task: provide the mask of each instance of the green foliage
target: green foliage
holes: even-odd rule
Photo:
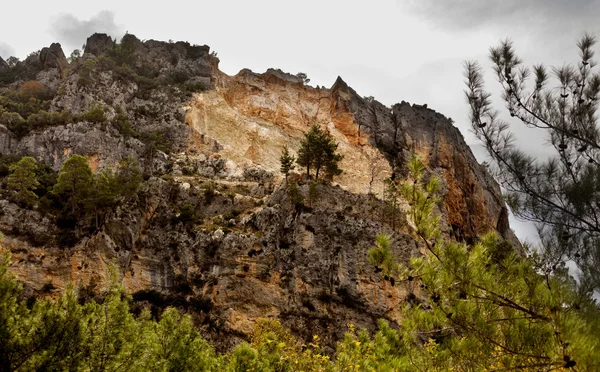
[[[196,93],[205,91],[208,89],[206,85],[202,82],[199,81],[195,82],[190,82],[183,85],[183,90],[188,93]]]
[[[130,120],[121,107],[117,107],[116,114],[112,121],[112,125],[116,128],[121,135],[126,138],[133,137],[138,137],[138,134],[131,126]]]
[[[315,179],[318,180],[320,171],[324,168],[328,177],[332,177],[342,173],[337,164],[343,159],[342,155],[336,153],[338,145],[332,137],[321,129],[319,125],[314,124],[311,128],[305,135],[301,142],[301,146],[298,153],[297,163],[301,166],[306,167],[308,176],[310,177],[310,169],[315,168]]]
[[[21,156],[14,154],[8,154],[6,155],[0,154],[0,177],[4,177],[9,175],[10,173],[10,168],[12,165],[17,163],[21,158]]]
[[[79,70],[79,76],[78,85],[84,87],[84,88],[88,87],[92,85],[94,81],[93,80],[94,73],[97,65],[97,59],[89,59],[84,62],[81,66]]]
[[[142,171],[139,163],[134,157],[125,157],[120,161],[116,176],[116,183],[118,186],[118,192],[120,197],[125,201],[130,199],[137,194],[137,192],[142,181]]]
[[[96,229],[100,226],[104,215],[121,203],[125,202],[130,199],[136,194],[142,179],[141,170],[138,161],[130,157],[122,158],[116,171],[109,169],[93,174],[84,156],[78,155],[73,155],[65,163],[61,169],[56,183],[53,188],[53,192],[61,201],[64,207],[61,213],[64,217],[71,219],[75,218],[82,219],[87,216],[93,216]]]
[[[301,371],[324,371],[328,369],[330,362],[328,357],[324,355],[318,344],[317,336],[314,341],[306,345],[300,345],[287,329],[282,326],[278,320],[261,319],[256,324],[250,344],[243,343],[235,349],[227,367],[227,371],[280,371],[284,372]]]
[[[4,125],[18,137],[22,137],[28,133],[27,121],[17,112],[3,112],[0,116],[0,124]]]
[[[68,62],[71,63],[78,61],[81,57],[81,50],[77,49],[74,49],[71,53],[69,57],[67,59]]]
[[[36,81],[29,81],[21,86],[18,91],[13,89],[5,90],[0,97],[0,124],[4,125],[19,138],[28,134],[31,130],[42,129],[51,126],[63,125],[73,121],[73,117],[67,111],[55,112],[49,112],[51,101],[53,97],[53,93]]]
[[[107,121],[107,119],[105,115],[105,111],[102,105],[98,104],[93,106],[86,112],[81,115],[81,118],[86,121],[88,121],[94,123],[103,123]]]
[[[203,185],[204,192],[203,193],[204,199],[204,203],[207,205],[211,203],[216,195],[217,195],[216,191],[216,187],[214,182],[209,182]]]
[[[308,197],[309,201],[311,204],[317,201],[317,200],[319,196],[318,185],[319,184],[315,181],[310,180],[308,184]]]
[[[103,69],[112,71],[115,78],[127,83],[133,82],[137,84],[138,88],[137,95],[142,98],[148,98],[154,89],[158,87],[156,79],[159,75],[159,71],[157,71],[146,64],[138,61],[138,57],[136,54],[136,45],[141,42],[138,38],[131,34],[125,34],[119,44],[115,44],[113,48],[100,58],[101,64]]]
[[[285,175],[285,179],[287,183],[288,176],[290,171],[294,169],[294,164],[296,160],[294,156],[290,154],[288,149],[287,146],[284,146],[282,154],[279,160],[281,165],[280,169],[281,173]]]
[[[397,263],[390,249],[390,236],[383,234],[379,234],[376,238],[376,245],[369,250],[367,256],[369,263],[381,269],[382,269],[384,275],[391,276],[395,270],[397,272]]]
[[[175,70],[169,74],[169,79],[172,84],[184,84],[190,77],[189,73],[185,71],[181,70]]]
[[[368,351],[379,342],[382,332],[393,336],[398,370],[410,365],[419,370],[484,370],[497,369],[548,370],[575,365],[582,370],[594,370],[600,368],[600,359],[596,358],[600,346],[599,309],[595,303],[581,299],[573,289],[571,279],[564,276],[552,276],[538,271],[534,262],[519,257],[510,246],[494,233],[487,234],[476,245],[470,246],[445,239],[439,230],[439,217],[434,214],[434,206],[440,199],[435,195],[440,183],[435,177],[425,177],[423,164],[415,157],[408,163],[412,178],[402,184],[401,191],[411,206],[410,217],[416,228],[415,233],[427,249],[425,257],[413,257],[408,266],[397,269],[411,283],[419,282],[428,307],[408,298],[403,313],[404,319],[399,334],[382,327],[372,341],[365,335],[358,335],[359,342],[368,344],[359,348],[358,353],[349,354],[350,358],[357,358],[363,363],[373,363],[379,360],[376,349]],[[387,242],[378,238],[377,247],[369,252],[369,261],[375,265],[384,261],[384,249]],[[371,355],[366,361],[358,354]],[[358,339],[354,335],[344,345]],[[417,299],[414,293],[408,296]]]
[[[152,354],[154,354],[157,361],[156,370],[173,371],[217,371],[220,364],[220,360],[212,348],[206,341],[202,339],[197,331],[193,327],[192,321],[189,315],[180,315],[178,311],[173,308],[169,308],[163,313],[161,318],[154,328],[155,340],[153,344]]]
[[[598,126],[598,116],[600,92],[600,74],[596,69],[594,58],[595,37],[585,34],[577,44],[579,51],[578,62],[549,69],[542,64],[527,68],[517,54],[511,40],[506,40],[489,51],[496,77],[503,91],[503,98],[512,120],[530,127],[542,129],[556,153],[542,159],[529,155],[516,146],[514,133],[510,129],[510,123],[502,119],[492,105],[490,93],[485,90],[482,67],[476,62],[465,63],[466,96],[471,112],[471,121],[474,132],[484,144],[493,162],[489,169],[504,188],[505,196],[515,216],[523,220],[536,222],[542,243],[537,248],[543,252],[543,270],[552,271],[570,261],[575,262],[582,273],[579,286],[581,293],[589,295],[600,290],[600,239],[600,224],[597,216],[600,199],[599,177],[600,173],[600,134]]]
[[[64,163],[59,172],[57,182],[54,186],[53,193],[61,198],[66,208],[74,215],[82,215],[85,210],[85,203],[92,193],[94,182],[94,178],[86,157],[79,155],[73,155]]]
[[[38,113],[30,115],[27,120],[27,131],[42,129],[53,126],[65,125],[74,121],[74,117],[67,111],[56,112],[40,111]]]
[[[163,131],[154,131],[152,132],[148,132],[141,134],[140,140],[146,144],[146,155],[151,159],[157,151],[161,151],[166,153],[170,153],[173,147],[173,142],[169,139],[168,134]]]
[[[400,192],[411,204],[409,215],[412,221],[415,225],[417,234],[425,237],[430,240],[438,239],[440,235],[440,216],[433,214],[434,207],[442,200],[437,193],[441,184],[440,179],[434,175],[430,175],[425,182],[425,166],[417,156],[413,156],[409,161],[407,165],[409,171],[413,178],[412,182],[403,182],[400,188]]]
[[[135,51],[135,44],[139,42],[139,41],[134,35],[130,34],[125,34],[122,38],[120,43],[114,45],[112,49],[108,51],[108,56],[118,65],[134,66],[136,60]]]
[[[292,180],[288,185],[287,190],[288,196],[292,205],[295,209],[299,209],[303,204],[304,198],[300,190],[296,181]]]
[[[193,205],[189,204],[186,204],[181,207],[179,212],[178,221],[182,222],[185,224],[191,223],[195,223],[196,222],[198,218],[197,216],[196,209]]]
[[[20,299],[21,289],[7,271],[9,256],[5,255],[0,263],[0,335],[3,343],[0,349],[0,364],[4,370],[31,370],[114,371],[118,370],[133,371],[219,371],[223,361],[192,327],[191,318],[187,315],[182,316],[174,309],[166,309],[159,322],[152,322],[147,311],[136,318],[130,311],[130,298],[124,294],[119,286],[111,283],[102,293],[102,302],[89,301],[82,305],[77,300],[78,296],[74,289],[68,288],[56,302],[40,299],[28,307],[26,302]]]
[[[30,206],[34,205],[38,198],[38,196],[34,192],[40,185],[36,177],[36,173],[38,166],[34,158],[27,156],[10,166],[11,173],[8,177],[7,187],[16,193],[16,200],[26,205]]]
[[[37,56],[38,52],[34,52],[27,57],[26,61],[19,61],[19,59],[13,56],[6,60],[9,68],[1,72],[0,73],[0,85],[9,85],[18,81],[25,81],[35,79],[36,75],[42,69]]]
[[[382,211],[383,215],[383,221],[390,220],[392,229],[395,230],[397,225],[397,217],[399,213],[399,199],[401,195],[399,185],[396,180],[389,178],[384,180],[384,193],[383,197],[386,204]]]

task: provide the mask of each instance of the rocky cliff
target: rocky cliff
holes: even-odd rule
[[[4,248],[12,252],[11,271],[25,284],[29,294],[40,294],[49,282],[57,293],[71,283],[91,293],[107,279],[110,265],[115,264],[124,287],[132,293],[136,304],[157,310],[166,303],[190,310],[206,335],[224,348],[247,336],[258,317],[278,317],[297,334],[307,338],[317,333],[329,345],[342,336],[348,322],[372,330],[379,318],[397,321],[410,292],[421,298],[419,288],[406,281],[385,277],[367,262],[367,252],[378,232],[391,234],[394,253],[403,260],[422,252],[404,216],[393,230],[383,215],[382,181],[392,175],[399,179],[406,176],[405,162],[414,151],[425,160],[429,171],[442,177],[444,203],[439,207],[446,233],[457,240],[474,241],[478,235],[493,229],[518,246],[509,226],[499,187],[474,157],[460,133],[446,117],[428,108],[403,102],[390,107],[360,96],[339,77],[330,89],[309,87],[298,77],[273,69],[261,74],[245,70],[232,77],[219,71],[217,58],[207,46],[139,40],[128,34],[119,45],[106,35],[96,34],[89,38],[82,57],[68,62],[59,44],[53,44],[11,69],[0,59],[0,95],[20,90],[27,81],[39,82],[49,94],[47,111],[69,113],[64,122],[18,127],[5,116],[0,116],[0,154],[30,155],[57,171],[71,154],[85,155],[93,171],[114,167],[123,156],[137,157],[144,168],[145,180],[136,196],[108,213],[98,229],[90,233],[79,230],[71,247],[61,246],[55,217],[37,208],[25,208],[7,199],[0,200],[0,229],[4,235]],[[292,207],[279,171],[279,158],[284,145],[296,152],[303,134],[316,122],[338,141],[344,173],[330,185],[320,185],[318,195],[300,209]],[[93,120],[86,113],[101,106],[106,120]],[[183,206],[193,206],[193,221],[181,219]],[[308,186],[299,178],[301,191],[308,196]]]

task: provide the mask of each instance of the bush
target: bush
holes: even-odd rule
[[[82,119],[93,123],[102,123],[107,121],[105,114],[104,108],[100,105],[95,105],[90,108],[90,110],[86,112],[82,115]]]
[[[137,137],[138,133],[131,127],[131,124],[129,119],[122,109],[117,107],[117,113],[115,117],[112,122],[112,124],[118,131],[122,136],[126,138],[133,137]]]
[[[22,97],[25,102],[32,98],[42,100],[48,100],[52,98],[50,93],[45,86],[41,83],[37,81],[32,80],[25,83],[19,88],[19,93]]]
[[[204,185],[204,200],[206,205],[210,204],[213,200],[216,194],[215,188],[215,184],[212,182],[210,182]]]
[[[21,137],[27,134],[29,130],[27,122],[21,115],[16,112],[5,112],[0,115],[0,124],[4,125],[18,137]]]
[[[171,72],[169,76],[169,79],[172,84],[184,84],[190,77],[189,73],[185,71],[180,70],[176,70],[172,72]]]
[[[182,168],[182,174],[186,176],[191,176],[195,174],[196,172],[194,168],[190,166],[185,166],[183,167]]]
[[[294,180],[293,180],[289,182],[287,193],[294,208],[297,209],[304,205],[303,204],[304,198],[300,190],[296,181]]]
[[[63,125],[73,122],[73,117],[68,111],[54,112],[41,111],[37,113],[30,115],[27,120],[28,130],[30,131],[36,129],[42,129],[47,127]]]
[[[205,84],[201,82],[195,82],[191,83],[188,83],[184,85],[184,91],[185,91],[189,93],[194,93],[201,92],[207,90],[207,88]]]
[[[184,204],[180,209],[180,213],[178,217],[178,221],[183,223],[185,224],[190,223],[194,223],[197,221],[197,217],[196,210],[194,206],[190,204]]]
[[[4,155],[0,154],[0,177],[5,177],[9,175],[10,173],[10,166],[16,163],[21,159],[21,155],[12,154]]]

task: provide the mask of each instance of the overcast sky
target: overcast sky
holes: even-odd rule
[[[105,0],[98,2],[55,0],[51,1],[11,1],[3,5],[0,17],[0,57],[15,55],[20,58],[53,42],[61,42],[66,54],[85,43],[86,38],[94,32],[105,32],[119,38],[127,31],[143,39],[180,40],[209,45],[220,57],[222,71],[233,76],[244,67],[260,73],[271,67],[294,73],[301,71],[307,73],[313,85],[331,86],[339,75],[362,96],[372,96],[388,106],[403,100],[412,103],[423,103],[453,119],[480,160],[485,160],[484,152],[468,131],[467,109],[463,96],[462,61],[477,59],[490,71],[487,57],[488,49],[507,37],[513,39],[518,52],[529,65],[542,62],[554,65],[577,61],[576,40],[586,31],[600,36],[600,0],[374,0],[370,1],[340,0],[307,0],[299,1],[253,0],[186,1],[150,2]],[[543,152],[543,146],[531,146],[532,133],[519,130],[521,140],[535,153]],[[486,82],[492,93],[500,93],[490,72]],[[521,238],[530,235],[526,228],[513,224]]]

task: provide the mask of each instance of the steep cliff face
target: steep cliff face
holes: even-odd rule
[[[409,292],[420,298],[419,288],[410,282],[386,278],[367,262],[367,251],[379,231],[392,235],[394,253],[402,260],[422,253],[404,216],[393,231],[383,217],[382,180],[394,174],[398,179],[406,176],[405,162],[413,151],[421,155],[431,171],[444,180],[441,213],[448,234],[459,240],[473,241],[477,235],[494,229],[518,246],[510,229],[498,186],[475,159],[460,134],[447,118],[425,107],[403,103],[388,108],[374,100],[362,98],[339,78],[330,89],[309,87],[298,78],[275,69],[259,75],[245,69],[232,78],[218,71],[218,61],[206,47],[130,39],[127,51],[134,56],[133,73],[110,64],[120,49],[105,34],[90,37],[82,60],[65,65],[64,55],[57,44],[41,51],[34,78],[56,92],[49,110],[81,114],[101,103],[108,119],[105,123],[82,120],[30,130],[22,137],[0,124],[0,154],[30,155],[57,170],[72,153],[87,156],[93,171],[112,167],[124,156],[135,156],[145,168],[146,180],[135,198],[107,214],[104,224],[93,234],[83,234],[72,248],[58,247],[54,220],[37,209],[25,209],[8,200],[0,200],[0,229],[4,234],[4,248],[12,252],[11,270],[27,287],[30,293],[38,293],[48,281],[60,290],[70,283],[91,290],[107,281],[110,264],[116,265],[124,287],[134,294],[135,303],[159,307],[169,303],[194,312],[206,335],[225,347],[250,334],[254,320],[260,317],[280,317],[294,332],[308,338],[317,333],[330,345],[342,335],[348,322],[373,330],[378,317],[397,322]],[[302,135],[314,122],[327,129],[339,144],[344,173],[331,185],[319,185],[317,198],[307,201],[302,209],[293,208],[279,173],[279,156],[284,145],[296,152]],[[129,135],[113,122],[124,114],[137,135]],[[184,205],[193,206],[194,220],[183,220],[180,215]],[[308,185],[300,182],[302,193],[308,197]],[[17,88],[24,82],[21,78],[9,87]]]

